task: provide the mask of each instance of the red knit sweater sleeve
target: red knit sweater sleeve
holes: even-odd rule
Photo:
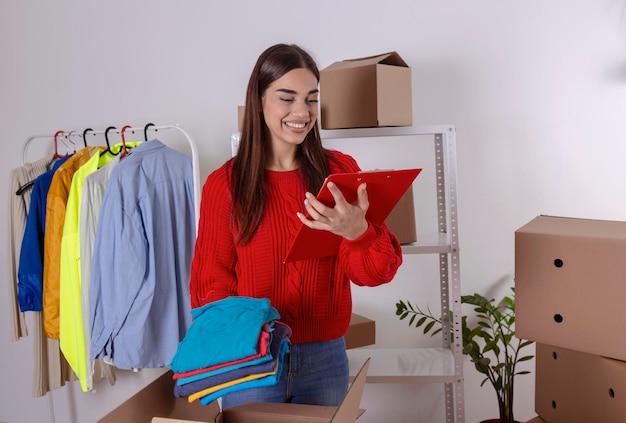
[[[367,231],[359,238],[351,241],[344,239],[340,245],[339,256],[339,263],[350,280],[357,285],[366,286],[377,286],[391,281],[402,263],[402,252],[400,244],[396,237],[389,229],[386,224],[377,225],[370,222]],[[331,172],[356,172],[361,170],[356,161],[350,156],[332,150]]]
[[[203,187],[200,210],[200,217],[194,255],[191,266],[190,281],[191,307],[195,308],[211,302],[237,294],[237,285],[235,275],[236,256],[231,228],[231,218],[230,214],[232,199],[228,182],[227,163],[209,175]]]

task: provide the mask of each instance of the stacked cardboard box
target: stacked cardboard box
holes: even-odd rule
[[[515,258],[516,336],[536,342],[535,410],[546,423],[607,422],[626,422],[626,337],[621,334],[626,324],[626,308],[622,305],[626,294],[626,222],[544,216],[538,216],[515,232]]]

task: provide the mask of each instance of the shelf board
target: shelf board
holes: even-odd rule
[[[370,383],[455,383],[455,370],[454,357],[451,350],[444,348],[358,348],[347,350],[350,366],[350,378],[354,378],[367,358],[371,358],[366,381]]]
[[[418,254],[441,253],[449,253],[453,251],[448,234],[418,234],[418,241],[414,243],[402,245],[402,250],[404,254]]]
[[[442,134],[448,132],[454,132],[456,128],[452,125],[429,125],[427,126],[390,127],[360,128],[339,129],[327,130],[321,130],[320,134],[322,139],[343,139],[352,138],[375,137],[405,136],[418,135],[425,135]]]

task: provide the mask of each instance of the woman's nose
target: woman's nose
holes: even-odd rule
[[[305,117],[308,116],[309,112],[308,105],[304,102],[295,102],[294,105],[292,112],[295,116]]]

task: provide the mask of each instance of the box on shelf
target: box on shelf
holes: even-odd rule
[[[544,344],[536,344],[536,364],[535,411],[545,420],[550,423],[594,422],[611,423],[622,423],[626,414],[626,400],[620,395],[626,391],[626,362]]]
[[[389,215],[385,222],[391,231],[398,239],[401,244],[409,244],[417,241],[417,234],[415,214],[413,190],[411,186],[401,198]]]
[[[344,336],[347,350],[348,349],[356,348],[375,344],[376,336],[375,321],[355,313],[353,313],[351,317],[351,321],[345,336]]]
[[[332,129],[389,126],[412,126],[412,94],[411,69],[397,52],[390,52],[374,56],[336,62],[321,70],[320,77],[321,125],[322,129]]]
[[[516,335],[520,338],[626,361],[626,337],[619,336],[626,324],[626,313],[623,302],[626,297],[626,284],[623,279],[626,272],[626,222],[545,216],[538,216],[515,232],[515,269]]]
[[[238,132],[241,132],[242,128],[245,111],[245,106],[239,105],[241,106],[237,106],[237,124]]]
[[[359,408],[369,365],[369,358],[365,362],[349,388],[342,402],[338,407],[285,403],[246,403],[223,410],[212,422],[219,423],[354,423],[365,411]],[[176,420],[154,418],[151,423],[177,423]]]

